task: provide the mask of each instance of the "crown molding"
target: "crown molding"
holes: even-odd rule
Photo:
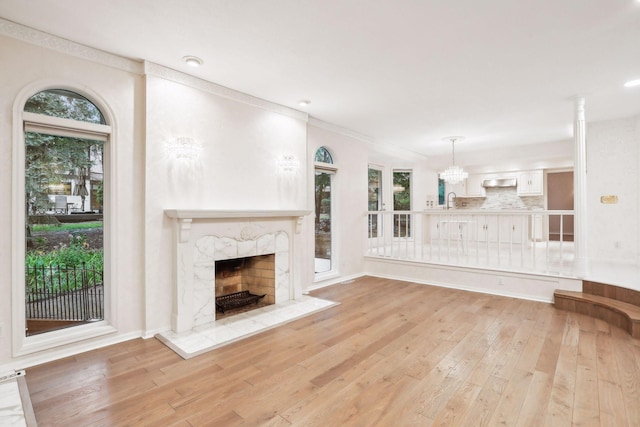
[[[215,95],[284,115],[306,122],[309,118],[308,114],[291,108],[231,89],[208,81],[152,62],[144,61],[144,70],[145,74],[162,78],[177,83],[192,87],[199,90]]]
[[[380,152],[388,153],[401,158],[405,158],[427,160],[429,157],[423,154],[419,153],[376,140],[372,137],[367,136],[346,128],[327,122],[321,120],[314,117],[310,117],[308,123],[309,125],[324,129],[331,132],[367,143],[369,147],[375,151]]]
[[[359,140],[363,142],[370,143],[376,142],[370,137],[352,130],[327,122],[321,120],[314,117],[309,117],[308,124],[312,126],[327,130],[341,135]]]
[[[138,74],[142,74],[143,66],[141,62],[136,61],[71,41],[28,27],[0,18],[0,34],[9,37],[28,43],[97,63],[124,71]]]

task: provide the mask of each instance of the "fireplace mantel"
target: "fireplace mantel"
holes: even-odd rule
[[[295,217],[303,217],[310,214],[311,210],[221,210],[199,209],[165,209],[164,212],[168,217],[178,219],[215,219],[238,218],[272,218]]]
[[[300,233],[301,226],[304,216],[310,214],[311,210],[221,210],[199,209],[165,209],[164,214],[177,221],[178,229],[178,237],[180,242],[185,242],[189,239],[189,235],[193,219],[208,219],[213,220],[236,219],[248,219],[285,218],[296,219],[296,225],[295,230],[296,234]]]

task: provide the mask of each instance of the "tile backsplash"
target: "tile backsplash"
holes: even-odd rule
[[[460,209],[479,210],[484,209],[489,210],[512,209],[544,209],[544,196],[529,196],[521,197],[517,195],[516,187],[506,187],[502,188],[486,188],[486,197],[470,198],[455,198],[455,205],[456,209]]]

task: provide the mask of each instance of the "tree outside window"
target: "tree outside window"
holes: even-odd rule
[[[394,211],[411,211],[411,171],[393,170],[393,197]],[[410,214],[394,214],[394,237],[410,237],[411,233],[411,219]]]

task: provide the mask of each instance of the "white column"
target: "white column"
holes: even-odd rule
[[[574,210],[575,214],[574,223],[574,238],[576,266],[581,270],[586,270],[587,250],[587,200],[586,183],[587,179],[586,148],[585,98],[579,96],[574,98]]]
[[[193,301],[193,250],[189,245],[192,219],[175,218],[175,227],[176,251],[174,261],[174,288],[172,314],[172,330],[177,333],[184,332],[192,329],[194,324]]]

